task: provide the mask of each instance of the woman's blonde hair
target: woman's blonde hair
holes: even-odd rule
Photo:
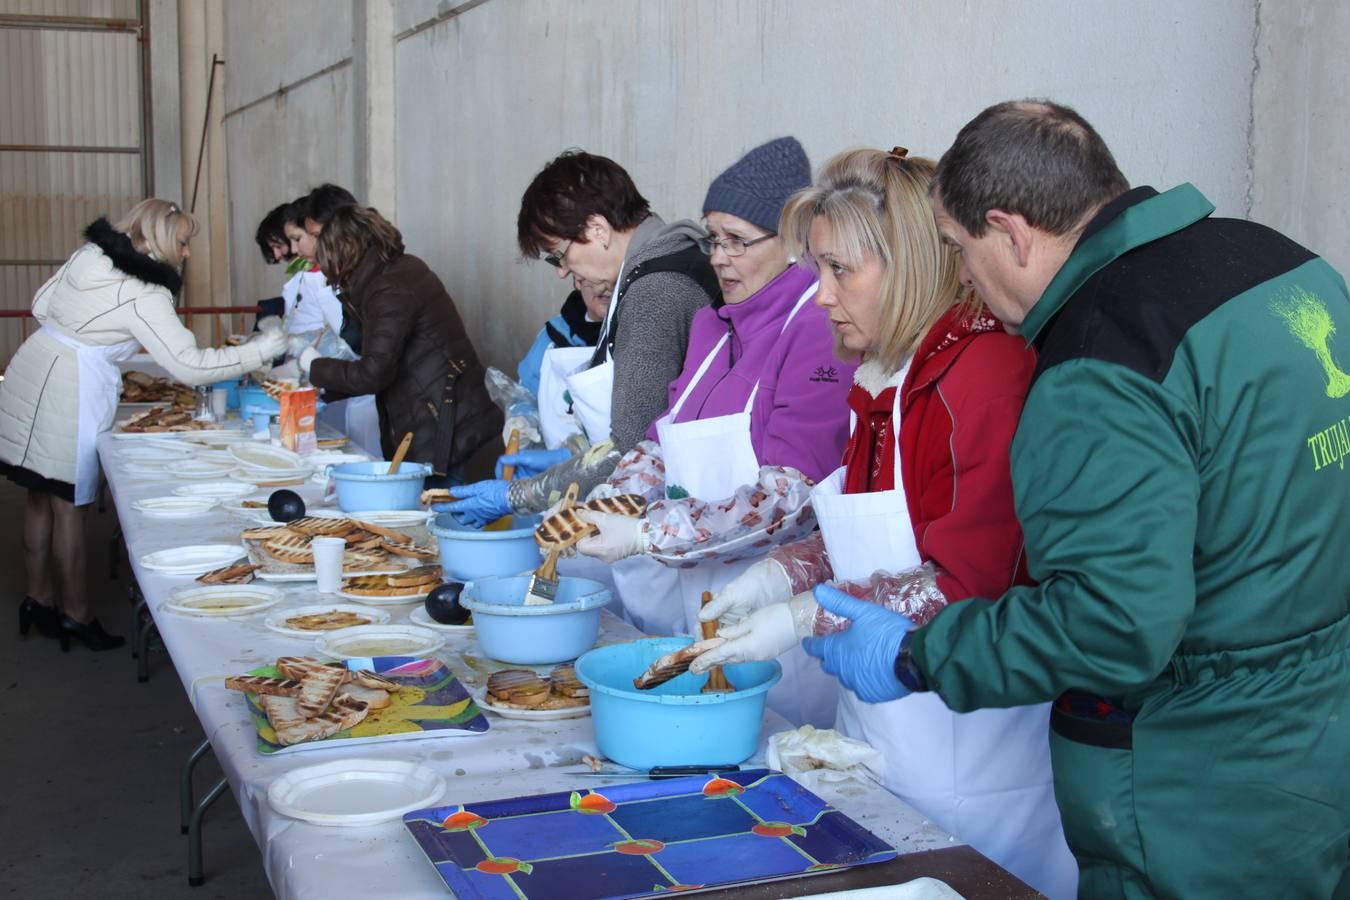
[[[840,262],[852,268],[862,264],[869,253],[879,259],[886,268],[881,287],[882,304],[876,346],[862,357],[876,359],[890,372],[898,371],[935,323],[959,300],[959,263],[938,236],[928,196],[928,187],[937,165],[927,158],[908,157],[902,147],[889,153],[872,149],[855,149],[836,155],[822,167],[814,185],[795,194],[783,209],[779,231],[790,255],[808,259],[810,229],[816,217],[822,217],[830,224]],[[836,353],[845,359],[851,356],[836,339]]]
[[[187,229],[184,239],[188,239],[197,233],[199,227],[196,219],[173,202],[149,197],[137,204],[112,226],[117,231],[127,235],[137,251],[176,268],[181,267],[178,251],[178,232],[185,222]]]
[[[375,250],[385,262],[405,253],[400,231],[373,207],[347,206],[337,209],[323,227],[316,244],[317,261],[328,284],[345,288],[349,279],[368,251]]]

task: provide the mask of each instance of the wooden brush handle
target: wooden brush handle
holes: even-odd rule
[[[557,581],[556,570],[559,554],[561,549],[558,545],[554,545],[549,551],[545,560],[535,572],[536,576],[540,579],[550,581]]]
[[[520,442],[520,434],[519,429],[513,429],[505,446],[504,455],[511,455],[519,452]],[[502,480],[508,481],[513,481],[515,470],[515,464],[503,465],[502,474]]]
[[[397,473],[401,465],[409,450],[413,437],[412,431],[406,433],[396,450],[394,457],[390,464],[387,474],[392,475]]]

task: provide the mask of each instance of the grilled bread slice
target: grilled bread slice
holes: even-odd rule
[[[555,667],[550,673],[549,678],[551,690],[554,694],[570,698],[578,698],[585,699],[589,697],[589,688],[577,678],[573,664],[565,664]]]
[[[332,610],[327,612],[288,617],[284,622],[286,627],[302,631],[324,632],[373,623],[372,617],[349,611]]]
[[[382,690],[389,692],[396,692],[404,688],[401,683],[366,670],[359,670],[352,673],[353,680],[362,686],[368,688]]]
[[[361,530],[373,535],[396,540],[410,540],[410,536],[404,532],[379,525],[357,518],[352,519],[355,526]]]
[[[574,509],[563,509],[541,522],[535,531],[535,538],[538,545],[547,552],[555,548],[565,549],[572,546],[583,538],[599,532],[595,525],[584,521],[579,517]]]
[[[640,675],[632,681],[638,690],[647,690],[658,686],[688,671],[689,665],[696,657],[725,643],[725,638],[713,637],[687,646],[657,659]]]
[[[386,576],[387,582],[391,587],[407,588],[428,585],[433,588],[442,580],[442,570],[440,565],[424,565],[403,572]]]
[[[422,505],[442,504],[452,502],[456,499],[448,489],[442,488],[425,489],[422,493],[420,499]]]
[[[284,527],[292,531],[313,536],[343,536],[357,530],[355,523],[349,518],[334,518],[310,516],[304,516],[286,523]]]
[[[301,686],[298,701],[300,711],[307,716],[315,716],[324,711],[332,701],[338,689],[347,679],[347,672],[333,668],[321,667],[308,670],[300,680]]]
[[[283,562],[300,565],[312,565],[314,560],[313,553],[310,544],[311,537],[287,530],[286,533],[269,538],[263,541],[262,546],[265,552]]]
[[[351,728],[366,718],[372,707],[365,701],[352,696],[343,696],[335,699],[325,714],[337,713],[340,717],[340,730],[345,730]],[[384,700],[388,701],[387,694]]]
[[[284,677],[296,679],[301,679],[310,671],[336,671],[343,675],[344,683],[352,678],[351,673],[339,664],[325,664],[311,657],[282,656],[277,659],[276,666]]]
[[[630,517],[639,517],[646,511],[646,500],[639,494],[622,494],[611,497],[596,498],[585,502],[581,507],[589,510],[603,512]]]
[[[364,550],[355,550],[349,549],[344,552],[343,561],[343,570],[354,569],[367,569],[386,564],[388,560],[387,554],[380,548]]]
[[[364,551],[383,550],[383,537],[358,529],[348,533],[345,537],[347,550]]]
[[[425,546],[417,543],[411,539],[406,537],[396,539],[381,535],[379,539],[383,549],[389,553],[397,556],[425,560],[439,558],[438,548]]]
[[[349,698],[365,703],[370,710],[376,710],[388,707],[393,702],[388,691],[376,688],[368,688],[358,683],[348,683],[341,686],[337,694],[338,699]]]
[[[254,573],[260,566],[252,564],[234,564],[210,571],[199,576],[194,580],[204,584],[241,584],[248,583],[254,580]]]
[[[536,707],[548,699],[550,692],[550,683],[533,671],[522,669],[505,669],[492,673],[489,677],[487,687],[494,701],[501,701],[528,708]]]
[[[249,693],[288,697],[297,697],[301,688],[301,682],[295,679],[248,675],[226,676],[225,683],[226,689]]]
[[[241,531],[241,538],[248,540],[257,540],[264,541],[273,537],[277,537],[291,533],[289,529],[283,525],[265,525],[263,526],[255,526],[247,528]]]
[[[382,575],[363,575],[345,579],[342,583],[342,592],[355,596],[386,597],[403,596],[428,593],[439,582],[434,580],[425,580],[418,584],[398,586],[390,583],[390,576]]]

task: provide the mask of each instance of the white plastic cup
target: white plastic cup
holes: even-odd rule
[[[346,542],[345,537],[317,536],[310,540],[316,574],[317,590],[321,593],[337,593],[341,585],[344,550]]]
[[[216,422],[224,422],[227,416],[228,404],[228,394],[227,390],[220,388],[213,388],[211,395],[211,408],[213,416]]]

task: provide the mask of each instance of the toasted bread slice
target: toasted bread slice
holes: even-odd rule
[[[210,571],[199,576],[194,580],[204,584],[241,584],[248,583],[254,580],[254,573],[260,566],[252,564],[234,564]]]
[[[405,532],[368,522],[358,518],[353,518],[352,521],[357,528],[370,534],[385,538],[401,541],[411,540],[410,536]]]
[[[332,701],[338,689],[346,680],[346,672],[322,666],[322,669],[309,669],[300,680],[301,686],[298,698],[300,711],[307,716],[315,716],[324,711]]]
[[[646,501],[641,495],[633,494],[622,494],[611,497],[597,498],[585,502],[581,507],[589,510],[603,512],[630,517],[639,517],[646,511]]]
[[[378,548],[366,550],[345,550],[343,558],[343,569],[367,569],[386,564],[388,560],[388,556],[383,550]]]
[[[359,670],[352,672],[353,680],[362,686],[368,688],[382,690],[389,692],[396,692],[403,688],[402,684],[367,670]]]
[[[370,710],[376,710],[388,707],[393,702],[387,690],[368,688],[357,683],[349,683],[341,686],[338,691],[337,698],[349,698],[365,703]]]
[[[574,666],[570,664],[556,666],[550,673],[549,678],[552,693],[571,698],[580,698],[584,699],[589,697],[589,688],[577,678]]]
[[[325,739],[351,725],[343,726],[348,717],[341,711],[326,711],[318,716],[299,720],[285,720],[281,723],[273,722],[273,729],[279,743],[285,746]]]
[[[438,548],[419,544],[409,538],[395,539],[380,535],[380,541],[384,550],[394,555],[404,557],[424,560],[435,559],[439,556]]]
[[[367,551],[382,550],[383,538],[377,535],[357,529],[344,536],[346,540],[346,550],[351,551]]]
[[[425,489],[422,493],[420,499],[422,505],[429,505],[449,503],[457,500],[448,489],[442,488]]]
[[[310,516],[304,516],[286,523],[284,527],[292,531],[312,536],[343,536],[357,530],[355,523],[349,518],[334,518]]]
[[[321,667],[325,665],[318,660],[311,657],[283,656],[277,659],[276,666],[283,676],[289,678],[300,679],[312,667]]]
[[[388,584],[393,587],[406,587],[426,585],[436,586],[442,580],[442,569],[440,565],[433,564],[416,567],[403,572],[386,576]]]
[[[340,730],[349,729],[365,719],[371,710],[371,706],[366,701],[350,696],[336,698],[325,714],[337,714],[340,718]],[[386,693],[385,698],[387,703],[388,697]]]
[[[324,632],[361,625],[370,624],[374,621],[371,616],[349,611],[332,610],[327,612],[288,617],[284,622],[287,627],[302,631]]]
[[[266,501],[252,500],[244,500],[240,502],[240,508],[253,509],[265,509],[268,505]]]
[[[262,546],[265,552],[283,562],[300,565],[312,565],[314,560],[313,552],[310,546],[311,537],[287,530],[284,534],[269,538],[263,541]]]
[[[298,697],[301,687],[301,682],[295,679],[248,675],[226,676],[225,683],[226,689],[249,693],[289,697]]]
[[[492,673],[489,677],[487,687],[494,701],[499,700],[530,708],[536,707],[548,698],[550,691],[550,683],[533,671],[522,669],[505,669]]]
[[[276,728],[291,724],[303,723],[306,718],[299,709],[297,698],[277,695],[261,695],[258,702],[266,714],[270,723]]]
[[[265,525],[246,528],[241,531],[241,538],[248,540],[256,540],[263,541],[290,533],[285,525]]]
[[[380,575],[364,575],[345,579],[342,583],[342,591],[353,596],[389,597],[428,593],[435,585],[437,581],[424,581],[411,585],[397,586],[390,583],[390,576]]]
[[[713,637],[687,646],[657,659],[640,675],[632,681],[638,690],[648,690],[666,682],[688,671],[689,665],[696,657],[725,643],[725,638]]]
[[[587,536],[598,533],[598,528],[594,525],[584,521],[579,517],[574,509],[563,509],[541,522],[535,531],[536,542],[543,549],[548,551],[554,548],[565,549],[570,547]]]

